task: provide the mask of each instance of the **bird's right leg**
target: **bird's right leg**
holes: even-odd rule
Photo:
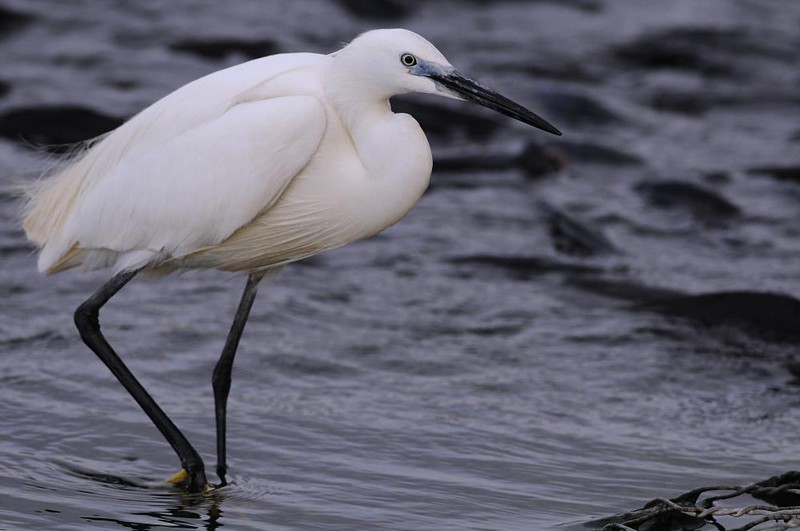
[[[215,402],[215,414],[217,434],[217,474],[220,480],[219,487],[226,485],[227,464],[226,457],[226,418],[227,402],[230,390],[233,363],[239,342],[256,296],[259,283],[265,275],[265,271],[249,274],[248,279],[235,316],[221,355],[214,369],[212,383]]]
[[[74,316],[75,323],[84,342],[103,362],[136,401],[167,440],[179,457],[186,477],[183,481],[190,492],[199,492],[204,490],[207,485],[203,461],[197,452],[182,433],[134,376],[114,351],[101,332],[99,321],[99,310],[138,273],[138,270],[119,272],[76,309]]]

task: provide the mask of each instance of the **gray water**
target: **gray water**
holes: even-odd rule
[[[106,272],[41,277],[17,221],[17,208],[10,193],[0,196],[0,404],[0,529],[537,529],[576,524],[709,484],[747,484],[797,467],[800,393],[797,361],[800,231],[800,3],[768,0],[389,2],[380,13],[361,13],[346,1],[121,2],[1,0],[0,7],[26,15],[0,26],[0,130],[12,111],[76,105],[123,119],[191,79],[248,58],[242,51],[206,57],[185,50],[187,41],[267,41],[279,51],[330,51],[366,28],[401,25],[425,35],[461,70],[531,107],[565,131],[561,140],[464,105],[418,98],[399,102],[434,114],[424,122],[438,161],[430,190],[407,218],[383,234],[287,268],[260,291],[237,358],[229,407],[229,486],[206,497],[188,497],[162,481],[178,469],[177,458],[135,404],[81,342],[72,323],[72,310],[109,278]],[[214,432],[210,377],[245,279],[216,272],[189,272],[129,285],[104,309],[101,320],[111,342],[214,469]],[[0,176],[5,184],[33,178],[48,163],[31,135],[7,134],[0,141]],[[552,172],[535,177],[514,157],[528,144],[543,147]],[[435,124],[449,110],[469,113],[475,124]]]

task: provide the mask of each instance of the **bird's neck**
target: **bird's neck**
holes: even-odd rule
[[[352,140],[362,162],[371,176],[383,176],[387,170],[387,161],[396,157],[398,147],[405,142],[410,142],[416,150],[429,151],[425,137],[420,131],[410,131],[409,127],[418,129],[416,122],[409,124],[406,115],[405,120],[393,113],[388,100],[391,94],[385,94],[375,86],[370,78],[347,73],[348,69],[334,63],[326,74],[326,79],[324,84],[327,98],[333,106],[342,124]],[[409,164],[396,166],[400,171]],[[412,151],[408,156],[414,156]]]
[[[356,84],[351,80],[334,79],[328,86],[328,97],[348,134],[357,153],[367,178],[370,204],[361,208],[376,209],[375,216],[385,218],[387,227],[402,218],[414,205],[428,186],[432,165],[431,151],[426,138],[417,122],[410,115],[393,113],[388,100],[389,95],[376,96],[374,92]]]

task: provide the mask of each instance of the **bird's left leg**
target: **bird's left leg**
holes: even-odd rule
[[[84,342],[104,363],[140,406],[167,440],[179,456],[183,469],[179,480],[191,492],[202,492],[207,485],[202,458],[177,427],[134,376],[110,345],[100,330],[99,317],[99,310],[131,280],[138,274],[139,270],[129,270],[116,274],[94,294],[77,308],[74,314],[75,323]]]
[[[238,345],[257,293],[257,288],[266,273],[260,272],[250,274],[222,352],[214,370],[212,381],[215,403],[215,411],[217,438],[217,466],[216,471],[220,481],[219,487],[228,484],[225,477],[227,472],[226,453],[226,407],[231,384],[231,377],[233,364]]]

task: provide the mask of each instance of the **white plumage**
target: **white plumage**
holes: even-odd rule
[[[426,188],[431,168],[430,151],[417,124],[407,116],[392,114],[383,94],[369,96],[359,78],[339,72],[349,64],[370,71],[370,56],[383,54],[387,36],[400,37],[419,55],[447,65],[440,53],[420,37],[402,30],[368,33],[343,50],[332,55],[286,54],[259,59],[208,75],[166,96],[102,139],[63,170],[34,186],[24,226],[30,239],[42,247],[37,267],[48,274],[72,267],[122,269],[199,267],[254,271],[285,263],[373,234],[394,223],[410,209]],[[434,92],[434,82],[414,77],[423,90]],[[368,55],[353,61],[349,54]]]
[[[169,94],[93,144],[51,176],[31,186],[24,225],[27,236],[41,248],[38,261],[40,272],[55,273],[78,266],[84,269],[113,268],[115,275],[75,311],[75,321],[84,341],[109,368],[154,423],[179,455],[184,470],[175,479],[194,491],[208,486],[202,458],[126,367],[99,330],[99,310],[140,271],[163,273],[182,268],[212,268],[249,273],[247,285],[213,376],[220,486],[226,484],[225,415],[234,356],[260,281],[285,264],[377,233],[402,218],[416,203],[428,185],[432,165],[430,147],[417,122],[408,115],[392,113],[388,101],[391,96],[414,91],[470,100],[557,135],[558,130],[530,111],[460,74],[424,38],[405,30],[377,30],[364,34],[330,56],[304,53],[266,57],[208,75]]]

